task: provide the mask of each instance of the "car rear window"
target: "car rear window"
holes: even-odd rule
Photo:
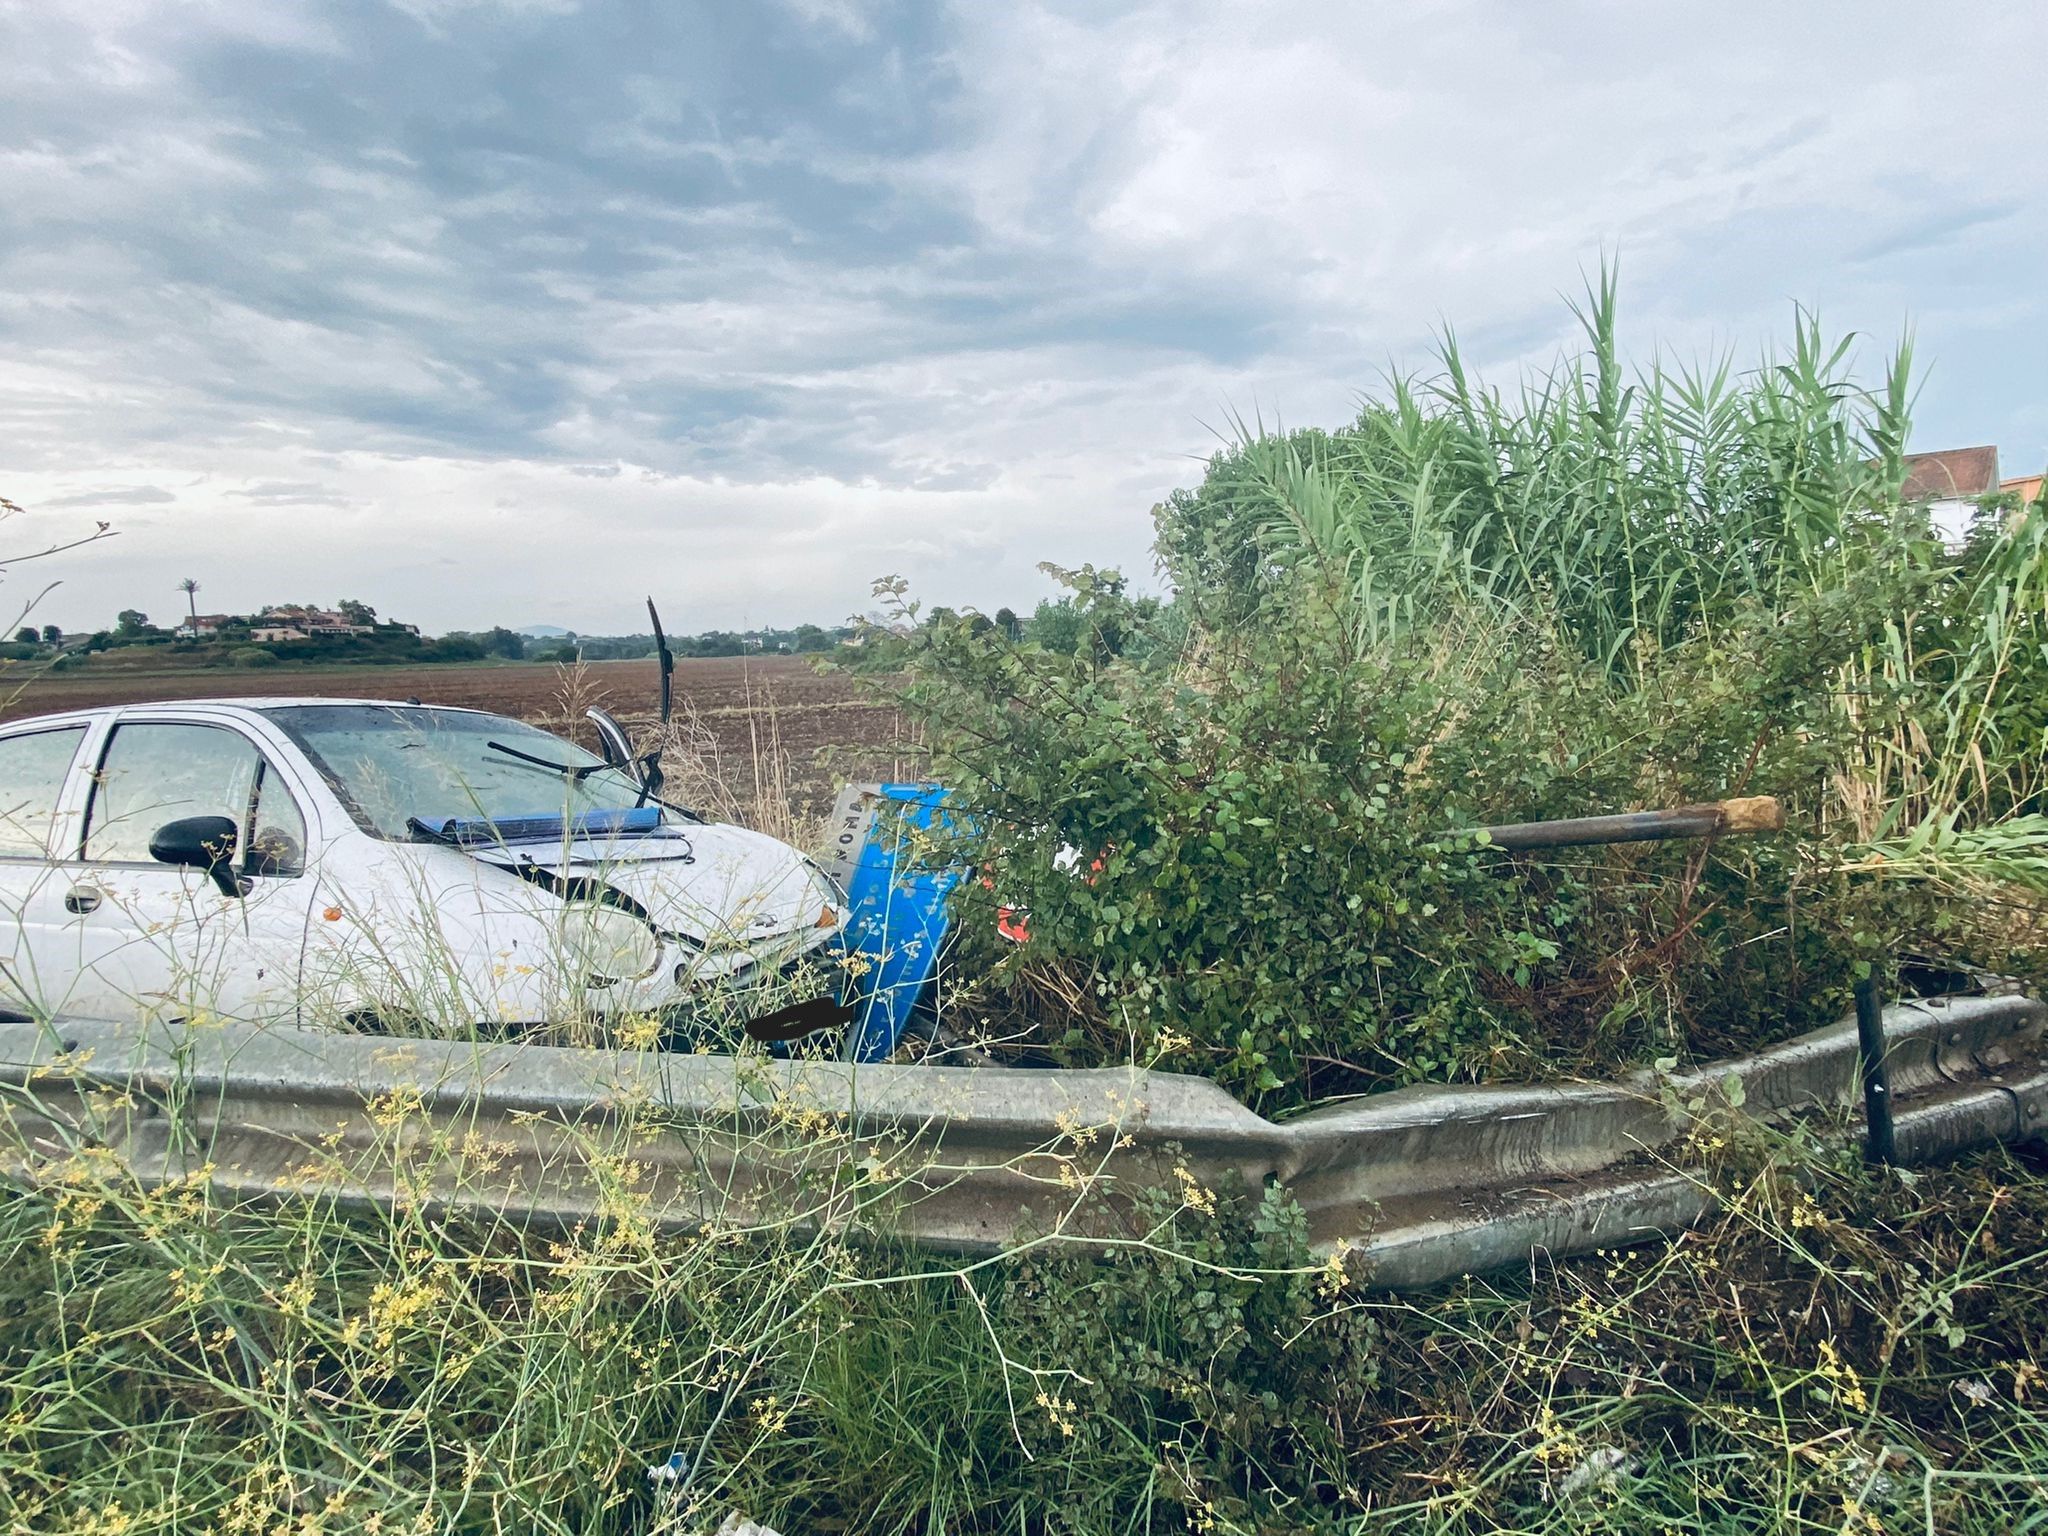
[[[64,781],[86,731],[82,725],[0,738],[0,858],[41,858],[49,856],[51,834]]]

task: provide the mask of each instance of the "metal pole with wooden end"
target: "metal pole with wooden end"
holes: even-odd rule
[[[1781,831],[1786,823],[1782,807],[1774,796],[1741,797],[1669,809],[1494,826],[1481,829],[1488,846],[1513,851],[1602,844],[1757,834]]]

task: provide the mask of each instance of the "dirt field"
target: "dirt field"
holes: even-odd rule
[[[914,737],[893,708],[864,698],[846,674],[819,675],[806,657],[779,657],[680,659],[674,673],[678,739],[664,758],[679,787],[700,798],[724,796],[721,810],[761,824],[822,815],[840,781],[916,775],[922,758]],[[601,705],[619,717],[638,742],[653,728],[658,696],[657,663],[647,660],[589,663],[578,671],[543,663],[401,666],[281,667],[261,670],[185,669],[36,672],[23,663],[0,675],[0,720],[104,704],[183,698],[265,695],[380,698],[484,708],[528,720],[595,746],[582,717],[585,706]]]

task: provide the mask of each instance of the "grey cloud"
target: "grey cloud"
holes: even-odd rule
[[[2007,200],[1974,206],[1938,205],[1908,220],[1881,237],[1857,248],[1849,259],[1863,264],[1917,252],[1935,246],[1963,240],[1972,231],[2016,217],[2022,210],[2020,203]]]
[[[52,509],[150,505],[175,502],[178,498],[172,493],[156,485],[120,487],[99,487],[45,499],[39,505]]]
[[[229,496],[252,505],[276,507],[309,506],[341,507],[349,504],[347,500],[326,486],[310,482],[270,481],[256,484],[229,492]]]

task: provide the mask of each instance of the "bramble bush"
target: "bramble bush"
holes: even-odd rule
[[[1483,845],[1471,829],[1499,822],[1763,792],[1811,807],[1852,739],[1888,723],[1872,700],[1853,718],[1817,683],[1871,637],[1868,593],[1826,593],[1789,614],[1745,614],[1712,637],[1658,654],[1637,688],[1617,694],[1595,668],[1533,623],[1508,632],[1477,618],[1366,649],[1354,644],[1327,595],[1296,585],[1255,624],[1200,636],[1185,654],[1133,656],[1132,615],[1117,578],[1089,571],[1070,574],[1080,610],[1123,644],[1059,655],[960,619],[918,627],[904,698],[931,731],[937,772],[977,830],[973,852],[989,878],[968,899],[1027,908],[1030,940],[1020,955],[967,952],[960,968],[995,967],[996,984],[966,1005],[988,1013],[1011,975],[1051,964],[1094,1003],[1049,1039],[1070,1062],[1168,1050],[1246,1094],[1284,1102],[1362,1083],[1487,1076],[1743,1038],[1758,1027],[1819,1022],[1842,1005],[1853,966],[1925,923],[1925,892],[1853,893],[1845,877],[1818,870],[1798,839],[1506,855]],[[960,925],[972,936],[993,926],[979,911]]]

